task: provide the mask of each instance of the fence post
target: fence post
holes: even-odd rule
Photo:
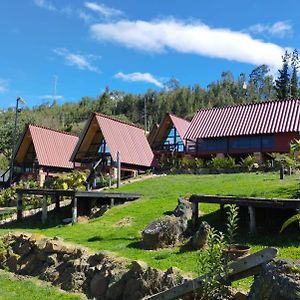
[[[77,221],[77,197],[74,197],[73,200],[72,215],[72,224],[76,223]]]
[[[121,176],[121,166],[120,157],[120,153],[121,152],[117,151],[117,188],[121,187],[120,186]]]
[[[45,195],[43,196],[42,205],[42,223],[45,224],[47,220],[47,195]]]
[[[251,206],[248,206],[249,218],[249,224],[250,234],[255,234],[256,232],[256,223],[255,208]]]
[[[192,230],[193,232],[196,231],[197,221],[198,223],[199,206],[198,208],[199,203],[197,202],[192,202]]]
[[[22,194],[23,193],[19,192],[17,194],[17,221],[21,221],[23,217],[23,207],[22,198]]]

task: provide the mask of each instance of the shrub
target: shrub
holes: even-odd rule
[[[76,170],[75,171],[59,176],[53,178],[50,184],[51,188],[68,190],[66,189],[79,190],[85,190],[86,183],[87,177],[85,172]]]
[[[225,156],[227,157],[213,157],[208,163],[208,167],[212,168],[216,168],[216,169],[220,168],[225,169],[233,168],[235,165],[235,160],[234,158],[230,156]]]
[[[277,164],[277,165],[285,167],[296,167],[297,165],[296,161],[289,155],[288,154],[272,153],[272,156]]]
[[[209,229],[208,238],[208,247],[207,251],[201,251],[199,254],[199,268],[200,274],[205,274],[203,281],[203,288],[199,299],[226,299],[226,280],[230,271],[228,265],[228,257],[223,252],[232,245],[238,229],[238,206],[234,205],[227,205],[229,209],[227,213],[227,224],[226,222],[227,231],[225,235],[220,231],[218,231],[212,227]]]
[[[204,166],[204,161],[203,160],[199,158],[195,158],[194,161],[196,170],[197,169],[205,167]]]
[[[254,166],[255,168],[255,164],[257,164],[255,156],[251,155],[248,155],[247,157],[243,159],[242,157],[241,160],[240,164],[241,166],[247,168],[250,172]]]
[[[109,184],[110,176],[105,174],[103,174],[101,173],[97,178],[96,184],[96,188],[100,188],[109,186]]]
[[[29,180],[31,181],[20,181],[16,186],[12,186],[8,188],[4,189],[0,191],[0,206],[10,206],[15,205],[17,200],[17,196],[16,189],[19,188],[26,188],[24,187],[34,188],[38,187],[38,182],[37,182],[33,180]],[[35,195],[24,195],[23,198],[23,204],[25,208],[40,207],[40,197]]]

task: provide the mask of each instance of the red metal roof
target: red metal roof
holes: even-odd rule
[[[71,155],[78,141],[78,137],[64,132],[30,124],[29,123],[28,128],[30,132],[35,150],[38,162],[40,166],[46,166],[73,169],[73,164],[70,160]]]
[[[287,100],[285,101],[271,101],[256,103],[224,107],[220,108],[204,109],[197,112],[193,118],[188,129],[185,134],[185,138],[191,140],[195,140],[198,138],[206,138],[232,136],[247,135],[276,133],[293,132],[300,132],[300,100]]]
[[[178,132],[182,140],[183,140],[185,134],[187,129],[188,129],[190,122],[186,120],[176,116],[169,113],[170,114],[168,114],[173,123],[173,124]]]
[[[96,120],[103,134],[105,140],[110,150],[111,155],[113,160],[116,161],[117,159],[117,151],[121,152],[120,153],[120,157],[121,163],[131,164],[150,167],[153,162],[154,156],[147,139],[143,129],[132,124],[122,121],[116,119],[112,117],[97,113],[95,113]]]

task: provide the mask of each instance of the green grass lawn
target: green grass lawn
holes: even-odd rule
[[[156,251],[146,251],[141,248],[141,232],[149,222],[156,218],[169,214],[176,206],[178,196],[196,193],[218,195],[255,196],[271,198],[295,198],[299,187],[299,175],[287,177],[283,180],[279,180],[279,175],[272,173],[256,174],[245,174],[201,175],[168,175],[130,184],[119,189],[119,191],[140,193],[144,196],[139,200],[114,207],[103,216],[93,220],[87,224],[65,225],[57,225],[54,220],[49,222],[48,226],[42,226],[40,222],[25,222],[12,228],[0,229],[0,235],[12,230],[35,232],[49,236],[61,236],[67,241],[82,245],[96,251],[107,250],[128,258],[142,260],[154,267],[165,269],[172,266],[176,266],[186,272],[197,273],[197,263],[198,253],[194,251],[186,251],[180,248],[165,249]],[[300,259],[299,238],[297,231],[280,234],[271,226],[270,230],[265,226],[264,230],[253,237],[248,236],[246,228],[242,228],[237,241],[251,246],[253,252],[268,246],[275,246],[279,248],[281,257]],[[220,229],[224,227],[219,221],[218,205],[212,204],[201,204],[202,218]]]
[[[26,300],[77,300],[83,299],[79,296],[74,294],[69,294],[36,280],[21,278],[23,279],[18,278],[7,272],[0,270],[0,300],[15,300],[19,299]]]

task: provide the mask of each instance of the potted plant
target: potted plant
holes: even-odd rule
[[[225,249],[225,254],[228,260],[234,260],[241,257],[248,255],[250,251],[250,247],[246,245],[236,244],[234,242],[237,234],[239,217],[238,216],[238,207],[234,204],[230,204],[232,205],[228,205],[227,217],[227,221],[226,225],[227,229],[226,237],[227,241],[227,249]]]

